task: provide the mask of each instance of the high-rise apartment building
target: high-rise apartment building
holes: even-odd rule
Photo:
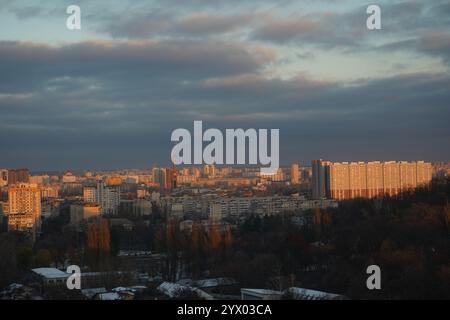
[[[321,159],[319,160],[312,160],[312,195],[313,199],[320,199],[325,198],[330,196],[327,194],[327,190],[329,190],[329,180],[327,170],[329,170],[329,166],[330,162]]]
[[[293,164],[291,165],[290,174],[290,178],[291,184],[299,184],[299,168],[298,164]]]
[[[177,187],[177,171],[175,167],[174,166],[171,168],[167,168],[165,169],[165,173],[166,177],[165,178],[165,188],[168,189],[172,189]]]
[[[10,187],[8,191],[8,221],[10,230],[17,230],[21,231],[32,230],[38,225],[41,214],[41,191],[36,184],[27,184],[21,183]]]
[[[169,168],[153,168],[152,170],[152,174],[153,182],[157,184],[162,188],[168,189],[172,189],[177,187],[177,176],[178,174],[176,169],[174,165],[173,167]]]
[[[166,184],[166,172],[164,168],[153,168],[152,170],[152,174],[153,182],[157,184],[162,188],[164,188]]]
[[[377,196],[388,195],[392,196],[401,192],[417,188],[417,187],[429,184],[432,178],[432,164],[421,161],[411,162],[404,161],[398,162],[393,161],[383,162],[377,161],[367,162],[346,162],[336,163],[320,160],[315,160],[312,162],[313,176],[313,181],[312,190],[314,199],[318,199],[327,197],[340,200],[356,198],[360,197],[365,198],[372,198]]]

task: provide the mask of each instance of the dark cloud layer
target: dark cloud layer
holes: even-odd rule
[[[346,84],[301,77],[286,80],[266,77],[261,71],[264,65],[269,64],[276,58],[276,53],[260,47],[229,45],[213,42],[154,43],[150,42],[114,42],[102,41],[81,43],[58,47],[25,43],[0,42],[0,111],[2,120],[0,127],[1,163],[6,166],[22,165],[39,169],[64,168],[148,166],[154,163],[168,163],[171,148],[170,137],[172,130],[181,127],[191,128],[193,120],[203,120],[206,127],[233,128],[240,127],[281,128],[281,162],[307,161],[312,158],[327,157],[335,159],[408,158],[442,159],[450,156],[446,143],[450,136],[449,124],[450,77],[441,74],[419,73],[374,80],[362,80]]]
[[[204,120],[204,127],[233,128],[279,128],[281,136],[281,163],[304,162],[321,157],[336,160],[408,159],[445,160],[450,158],[449,142],[450,60],[450,6],[447,0],[423,1],[382,1],[383,30],[375,34],[365,28],[366,4],[350,0],[336,1],[328,0],[314,1],[309,11],[309,2],[287,1],[280,2],[241,0],[237,1],[175,0],[94,2],[82,0],[83,16],[89,24],[88,29],[102,39],[52,45],[38,39],[31,41],[0,41],[0,167],[29,167],[33,169],[148,167],[154,164],[168,164],[171,146],[170,137],[172,130],[182,127],[191,129],[194,120]],[[361,71],[361,80],[333,80],[334,70],[330,70],[330,78],[320,78],[308,69],[302,73],[293,56],[300,62],[319,63],[324,52],[333,57],[351,54],[355,57],[373,52],[382,56],[366,58],[367,64],[381,65],[379,60],[397,64],[401,73],[376,78]],[[62,13],[46,2],[4,1],[0,3],[0,13],[7,12],[21,21],[52,18]],[[411,61],[395,60],[390,53],[400,53]],[[407,69],[419,59],[423,68]],[[425,63],[448,67],[440,72]],[[330,4],[335,9],[326,10],[318,4]],[[339,3],[346,10],[335,10]]]

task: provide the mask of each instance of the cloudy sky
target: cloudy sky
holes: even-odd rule
[[[271,1],[257,0],[232,0],[76,1],[1,0],[0,8],[0,167],[28,167],[34,170],[143,168],[170,163],[171,133],[176,128],[192,128],[194,120],[203,120],[204,127],[280,129],[280,160],[283,165],[292,162],[308,163],[311,159],[322,158],[333,160],[450,160],[450,4],[448,0],[397,1],[379,0],[382,11],[382,31],[366,30],[366,7],[374,1],[338,0]],[[77,31],[66,30],[66,7],[71,4],[80,5],[82,14],[82,29]]]

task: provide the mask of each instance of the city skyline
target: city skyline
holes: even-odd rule
[[[145,168],[170,164],[171,133],[174,129],[190,127],[193,121],[202,120],[206,128],[280,128],[280,163],[286,165],[294,162],[305,163],[321,158],[335,161],[404,160],[447,161],[450,157],[449,143],[450,59],[450,7],[447,1],[378,1],[382,11],[382,30],[370,31],[366,28],[366,5],[356,1],[285,1],[275,4],[269,1],[243,1],[219,4],[201,0],[167,1],[61,1],[54,3],[21,0],[3,2],[0,6],[0,132],[0,167],[12,168],[27,167],[34,171],[130,168]],[[82,30],[66,30],[66,8],[70,4],[80,5],[82,14]]]
[[[123,167],[111,168],[105,167],[91,168],[93,167],[76,169],[72,168],[64,167],[60,169],[46,169],[42,170],[15,166],[12,167],[0,166],[0,170],[20,170],[22,169],[29,170],[30,174],[35,175],[41,175],[45,174],[54,175],[62,175],[67,173],[71,173],[79,175],[83,175],[87,172],[102,173],[107,173],[124,171],[146,171],[150,172],[156,168],[170,168],[174,165],[171,163],[162,163],[160,164],[154,164],[141,167]],[[450,163],[450,161],[429,161],[422,159],[390,159],[386,160],[382,159],[373,159],[363,160],[357,159],[336,161],[338,160],[320,159],[321,160],[337,163],[349,163],[372,162],[413,162],[422,161],[429,162],[432,164]],[[286,170],[290,170],[292,165],[297,165],[301,168],[312,168],[312,162],[319,159],[319,157],[308,162],[303,162],[281,163],[278,169]],[[251,169],[252,168],[256,170],[261,167],[258,165],[233,165],[221,164],[223,165],[212,164],[217,168]],[[185,169],[191,169],[196,168],[201,169],[209,164],[204,164],[200,165],[175,165],[176,170],[181,171]]]

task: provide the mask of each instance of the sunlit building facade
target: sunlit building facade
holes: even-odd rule
[[[9,229],[22,231],[33,230],[39,222],[41,214],[41,191],[37,185],[21,183],[10,187],[8,191],[8,217]]]
[[[291,184],[298,184],[299,182],[299,168],[298,164],[292,164],[290,170],[290,180]]]
[[[413,161],[415,162],[402,161],[398,162],[394,161],[382,162],[378,161],[366,162],[331,162],[320,160],[316,160],[312,162],[313,174],[313,180],[312,191],[314,199],[329,198],[340,200],[358,198],[372,198],[385,195],[393,196],[405,191],[411,190],[421,186],[425,186],[431,182],[432,176],[432,164],[422,161]]]

